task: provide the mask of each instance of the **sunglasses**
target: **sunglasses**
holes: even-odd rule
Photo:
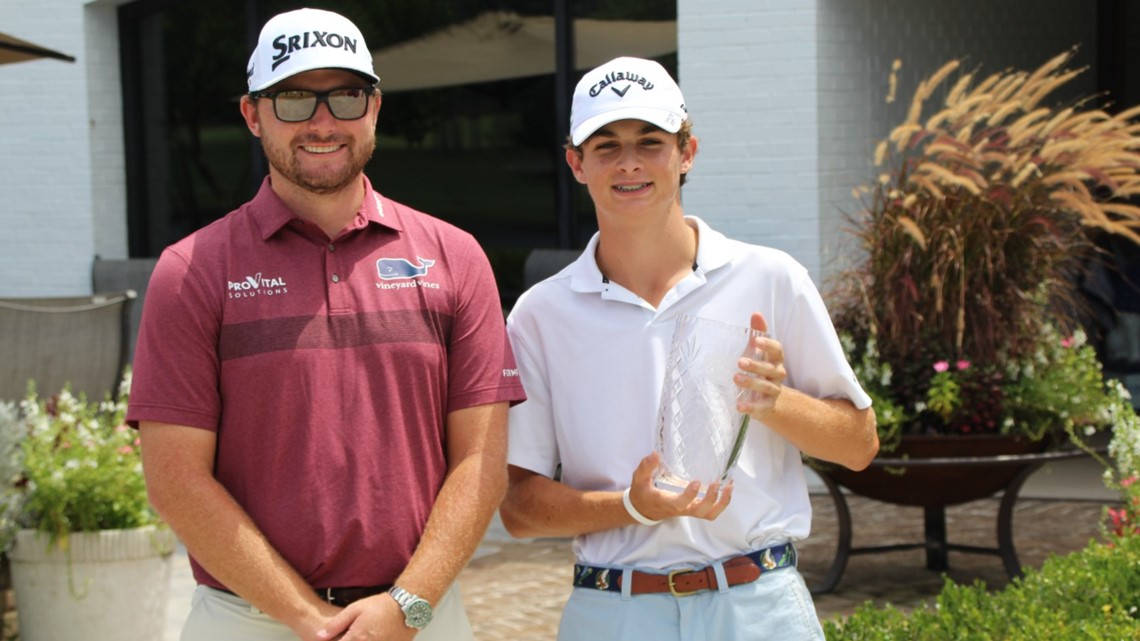
[[[314,115],[319,104],[323,102],[335,118],[341,120],[354,120],[363,117],[367,111],[369,98],[376,90],[372,85],[363,87],[344,87],[322,92],[302,89],[285,89],[274,91],[259,91],[249,93],[251,98],[272,98],[275,117],[284,122],[300,122],[308,120]]]

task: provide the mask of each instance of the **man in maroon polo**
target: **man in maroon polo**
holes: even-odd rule
[[[263,28],[248,71],[249,94],[241,100],[241,114],[269,158],[270,174],[253,200],[165,250],[150,280],[135,359],[129,421],[140,428],[145,472],[152,503],[187,546],[198,585],[183,641],[245,639],[471,639],[471,632],[453,581],[474,550],[505,491],[506,405],[523,398],[489,263],[470,234],[379,195],[361,171],[373,151],[380,98],[368,48],[354,24],[332,12],[304,9],[274,16]]]

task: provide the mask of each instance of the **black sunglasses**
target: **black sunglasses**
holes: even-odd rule
[[[249,93],[251,98],[272,98],[274,111],[278,119],[285,122],[301,122],[309,119],[314,115],[319,104],[323,102],[327,105],[331,114],[336,118],[342,120],[354,120],[363,117],[367,111],[369,97],[377,90],[373,85],[362,87],[341,87],[322,92],[302,89],[285,89],[273,91],[259,91]]]

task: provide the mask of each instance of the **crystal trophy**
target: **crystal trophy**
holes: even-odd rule
[[[755,347],[752,339],[764,333],[746,327],[688,315],[678,316],[669,352],[659,413],[656,449],[661,461],[655,480],[656,487],[681,492],[693,479],[702,483],[702,494],[710,483],[725,480],[738,458],[746,436],[750,417],[736,409],[737,400],[750,392],[742,390],[734,383],[733,376],[740,371],[737,360],[743,356],[763,361],[763,352]]]

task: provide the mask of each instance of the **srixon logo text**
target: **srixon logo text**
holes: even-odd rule
[[[273,57],[272,71],[276,69],[279,65],[288,60],[293,52],[311,47],[330,47],[336,49],[342,48],[353,53],[357,53],[357,40],[349,37],[334,33],[315,31],[294,35],[279,35],[273,41],[273,47],[277,52]]]
[[[286,283],[282,277],[265,278],[260,272],[254,275],[246,276],[244,280],[236,281],[227,281],[227,288],[230,298],[244,298],[265,295],[277,295],[287,293]]]

